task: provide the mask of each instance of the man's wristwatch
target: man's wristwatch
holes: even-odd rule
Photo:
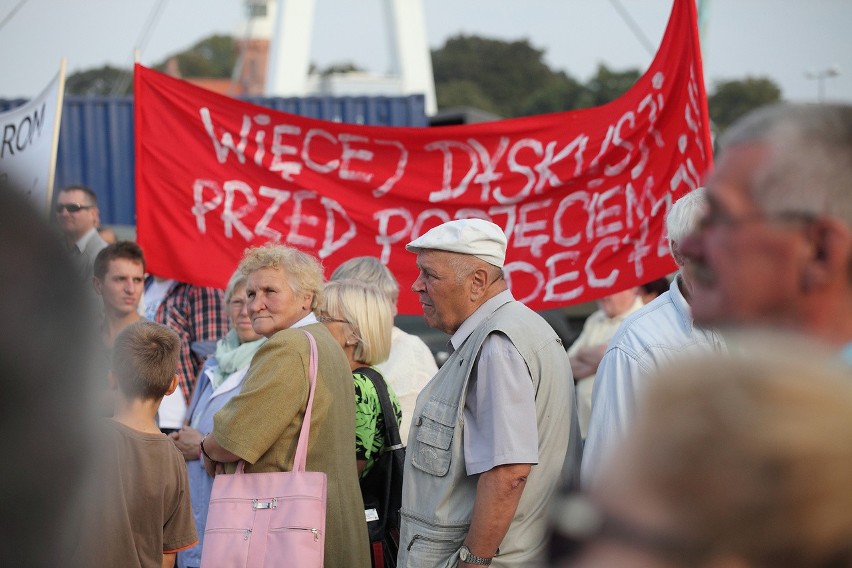
[[[476,565],[489,566],[492,562],[492,558],[485,558],[474,555],[466,545],[463,545],[459,551],[459,559],[463,562]]]

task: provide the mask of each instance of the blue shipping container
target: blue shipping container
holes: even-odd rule
[[[96,97],[66,96],[64,100],[55,181],[56,189],[75,184],[90,186],[98,196],[102,224],[135,225],[135,201],[133,103],[132,97]],[[422,94],[401,97],[316,97],[294,98],[251,98],[246,101],[284,112],[324,120],[365,125],[426,127],[428,123]],[[0,100],[0,113],[25,103],[24,99]]]

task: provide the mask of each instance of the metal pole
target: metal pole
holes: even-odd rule
[[[805,73],[806,78],[810,79],[814,79],[817,81],[818,95],[818,102],[821,103],[825,100],[825,85],[826,79],[835,77],[840,74],[839,70],[835,66],[817,71],[809,71]]]

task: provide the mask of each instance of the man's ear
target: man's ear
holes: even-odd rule
[[[93,276],[92,282],[94,290],[98,295],[102,295],[103,286],[103,282],[97,277]]]
[[[811,245],[804,269],[802,286],[805,291],[810,291],[819,289],[829,285],[835,285],[839,282],[844,285],[848,285],[850,259],[852,259],[852,231],[841,221],[833,217],[821,217],[813,222],[807,230],[807,235]]]
[[[176,389],[179,383],[179,378],[177,374],[175,374],[172,379],[171,383],[164,396],[167,396],[172,394]]]
[[[118,384],[117,379],[113,371],[111,369],[108,374],[108,384],[109,390],[113,391],[118,390]]]
[[[671,253],[674,260],[678,267],[683,267],[686,261],[686,259],[682,253],[679,243],[672,241],[670,244]]]
[[[470,292],[471,299],[475,301],[479,299],[485,292],[488,286],[488,273],[486,269],[480,267],[475,269],[470,278],[471,287]]]

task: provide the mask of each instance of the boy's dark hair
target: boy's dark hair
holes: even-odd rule
[[[177,334],[165,326],[146,320],[142,320],[128,326],[117,336],[114,345],[112,369],[120,389],[127,397],[147,399],[160,399],[166,394],[177,371],[180,341]]]
[[[135,242],[129,241],[119,241],[106,247],[99,252],[94,261],[93,270],[94,276],[103,281],[109,267],[109,262],[116,259],[123,258],[141,264],[144,272],[145,268],[145,261],[142,249]]]

